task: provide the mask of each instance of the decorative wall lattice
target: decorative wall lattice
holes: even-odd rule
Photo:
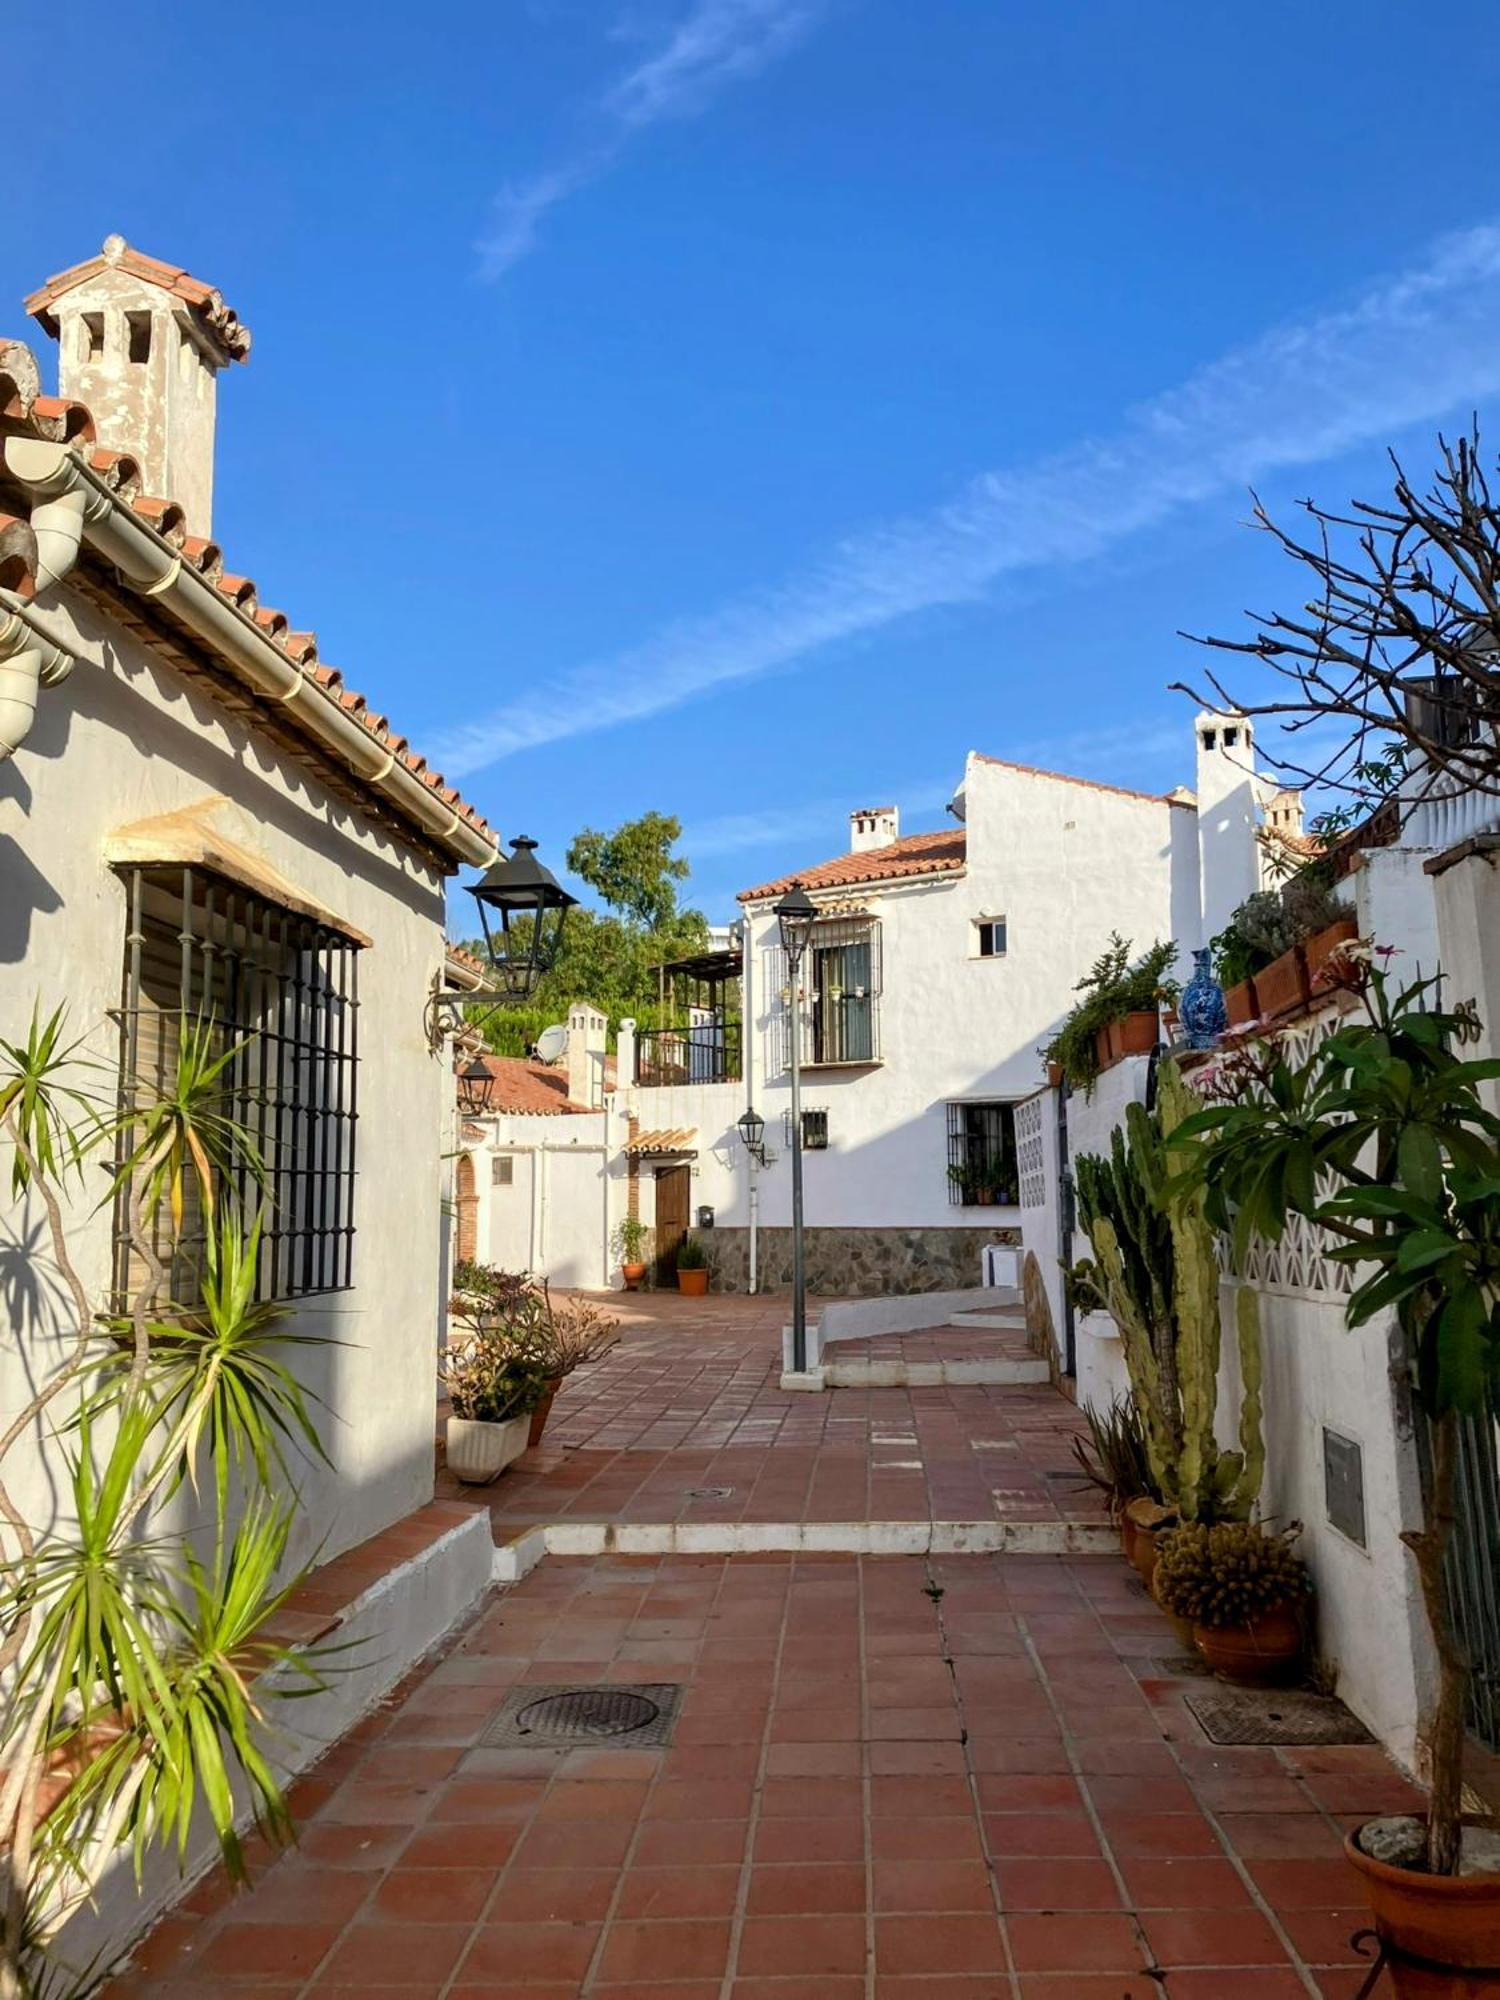
[[[1286,1291],[1329,1299],[1344,1299],[1353,1291],[1357,1267],[1331,1260],[1327,1254],[1335,1240],[1305,1218],[1290,1216],[1279,1242],[1275,1245],[1258,1238],[1251,1244],[1238,1274],[1259,1289]],[[1304,1062],[1316,1046],[1336,1031],[1344,1017],[1335,1009],[1329,1009],[1284,1031],[1288,1057],[1294,1064]],[[1221,1242],[1220,1256],[1223,1269],[1232,1270],[1227,1243]]]
[[[1043,1142],[1043,1112],[1047,1099],[1041,1094],[1015,1105],[1015,1132],[1020,1178],[1020,1205],[1024,1208],[1039,1208],[1045,1205],[1046,1195]]]

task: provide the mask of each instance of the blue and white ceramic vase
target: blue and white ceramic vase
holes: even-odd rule
[[[1211,954],[1209,948],[1194,950],[1195,972],[1181,994],[1179,1015],[1190,1049],[1208,1049],[1214,1047],[1225,1033],[1228,1024],[1226,1006],[1222,988],[1211,972]]]

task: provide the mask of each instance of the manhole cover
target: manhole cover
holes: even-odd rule
[[[680,1684],[645,1684],[625,1687],[573,1687],[550,1685],[524,1685],[513,1689],[478,1738],[482,1747],[497,1748],[518,1746],[567,1748],[586,1743],[613,1742],[654,1746],[669,1742],[682,1693]]]
[[[685,1489],[685,1497],[694,1500],[723,1500],[733,1496],[735,1489],[731,1486],[706,1486]]]
[[[1184,1699],[1211,1741],[1223,1745],[1299,1746],[1365,1744],[1374,1740],[1362,1723],[1336,1698],[1295,1690],[1216,1687],[1187,1694]]]

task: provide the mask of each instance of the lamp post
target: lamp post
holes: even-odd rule
[[[791,1015],[790,1058],[792,1173],[793,1293],[792,1347],[793,1373],[806,1373],[806,1287],[803,1212],[802,1143],[800,1091],[800,1047],[801,1039],[800,968],[816,918],[816,907],[799,881],[774,907],[788,967]]]

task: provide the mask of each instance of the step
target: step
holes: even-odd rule
[[[1024,1311],[1003,1311],[980,1311],[955,1313],[944,1323],[949,1326],[966,1329],[973,1328],[996,1329],[1010,1331],[1024,1331],[1027,1322]]]
[[[517,1529],[494,1548],[494,1582],[516,1583],[546,1556],[648,1555],[671,1554],[718,1555],[797,1552],[884,1555],[1014,1554],[1043,1556],[1119,1554],[1119,1531],[1104,1521],[1063,1521],[729,1522],[623,1523],[563,1521]]]
[[[1044,1357],[963,1359],[924,1361],[846,1356],[836,1347],[824,1350],[821,1374],[824,1387],[867,1388],[953,1386],[1040,1386],[1050,1382],[1050,1369]]]

